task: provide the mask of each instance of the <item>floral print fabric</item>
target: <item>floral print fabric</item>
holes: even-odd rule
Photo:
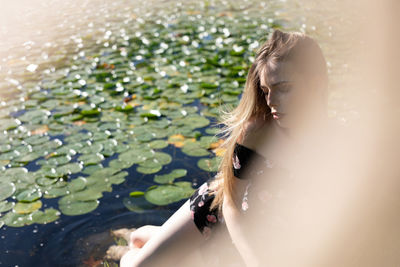
[[[190,198],[190,207],[192,219],[193,219],[195,224],[199,230],[206,238],[210,235],[212,227],[219,222],[223,220],[220,214],[217,209],[210,210],[211,204],[215,196],[214,194],[215,192],[209,188],[211,179],[200,186],[194,193]]]
[[[192,219],[199,230],[206,238],[210,235],[212,227],[218,223],[223,221],[222,214],[219,213],[217,209],[210,210],[210,207],[213,200],[215,191],[210,188],[211,179],[210,179],[199,187],[190,198],[190,207]],[[249,176],[262,174],[266,168],[272,168],[272,163],[254,151],[240,144],[236,144],[233,156],[233,170],[234,176],[240,179],[244,179]],[[244,194],[241,207],[243,212],[247,211],[249,207],[248,198],[249,190],[251,185],[251,181],[249,181]],[[251,169],[247,168],[251,160],[262,164],[255,165],[260,167],[256,169]],[[245,170],[246,174],[244,175]]]

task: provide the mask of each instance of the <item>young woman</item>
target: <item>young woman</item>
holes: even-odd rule
[[[264,189],[253,184],[270,169],[285,165],[284,157],[293,151],[289,148],[296,143],[296,136],[300,136],[303,130],[315,121],[325,118],[327,79],[326,62],[318,45],[313,39],[301,33],[287,33],[275,30],[268,41],[260,48],[248,73],[244,90],[239,104],[233,111],[224,114],[223,122],[224,146],[226,150],[215,178],[202,185],[178,211],[161,226],[144,226],[130,233],[125,231],[115,233],[125,235],[129,242],[129,249],[113,248],[110,253],[122,253],[126,251],[121,260],[121,266],[169,266],[202,263],[201,256],[195,254],[198,249],[209,242],[209,237],[214,235],[214,229],[226,227],[232,241],[246,266],[263,266],[260,255],[252,245],[251,239],[242,223],[242,219],[250,212],[257,213],[263,208],[259,200]],[[183,258],[189,259],[189,263],[182,263]],[[229,266],[221,261],[219,266]],[[262,228],[256,230],[262,233]],[[191,257],[186,257],[189,253]]]

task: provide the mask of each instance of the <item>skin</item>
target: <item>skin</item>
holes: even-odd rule
[[[295,66],[287,61],[283,61],[269,66],[268,73],[264,72],[260,73],[260,88],[264,93],[266,103],[271,108],[271,113],[277,112],[281,114],[273,118],[272,125],[266,123],[260,119],[255,119],[247,123],[244,136],[240,138],[240,143],[262,155],[266,158],[273,159],[281,164],[285,162],[287,153],[291,153],[289,149],[295,147],[296,133],[306,125],[305,117],[311,122],[322,114],[321,110],[315,100],[317,92],[316,83],[310,78],[306,81],[300,73],[296,72]],[[228,230],[233,242],[246,263],[246,266],[257,267],[263,265],[255,254],[256,249],[252,248],[252,242],[244,232],[243,225],[240,212],[236,209],[234,204],[224,198],[223,207],[223,214]],[[247,182],[242,179],[236,178],[237,192],[236,199],[240,199],[243,195]]]
[[[256,119],[247,123],[245,133],[239,142],[270,159],[278,150],[284,159],[282,143],[289,146],[295,130],[301,128],[303,118],[311,118],[320,114],[311,100],[315,100],[316,88],[314,81],[310,80],[305,81],[303,77],[290,62],[283,61],[268,65],[268,73],[264,72],[260,73],[260,89],[264,92],[266,104],[271,108],[271,112],[278,112],[283,114],[274,118],[272,127]],[[188,200],[170,219],[155,231],[147,227],[136,233],[133,232],[129,243],[130,249],[122,258],[120,262],[120,267],[135,266],[183,266],[201,262],[201,257],[195,252],[205,241],[190,217],[189,202]],[[246,266],[257,267],[262,265],[254,254],[251,243],[247,238],[243,231],[240,212],[236,209],[234,204],[224,199],[222,210],[226,225],[232,240],[246,264]],[[241,199],[246,184],[244,180],[236,178],[238,189],[235,199]],[[189,263],[181,260],[190,253],[198,258],[189,257]],[[270,143],[264,140],[275,140]]]
[[[300,68],[289,61],[280,61],[273,63],[268,63],[267,70],[260,73],[260,88],[264,93],[267,104],[271,109],[271,113],[278,112],[278,116],[274,118],[280,128],[295,130],[301,127],[306,121],[310,121],[310,118],[320,115],[321,108],[318,105],[322,103],[322,101],[315,101],[318,97],[319,93],[318,88],[318,82],[316,78],[312,77],[307,77],[297,70]]]
[[[144,232],[142,233],[143,237],[140,243],[144,244],[140,249],[130,244],[132,248],[121,258],[120,265],[122,267],[153,266],[186,266],[189,264],[192,266],[197,266],[196,263],[201,264],[201,258],[197,250],[205,241],[204,238],[196,227],[191,218],[189,199],[157,230],[150,234],[151,228],[146,228]],[[140,236],[132,234],[131,239],[131,244],[137,243]]]

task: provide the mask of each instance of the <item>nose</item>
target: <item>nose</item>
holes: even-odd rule
[[[278,97],[277,93],[272,90],[270,90],[268,94],[266,96],[267,105],[271,108],[274,107],[276,110],[279,103],[278,102]]]

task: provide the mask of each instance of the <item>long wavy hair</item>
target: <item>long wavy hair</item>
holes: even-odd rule
[[[242,141],[245,136],[246,127],[246,123],[254,119],[262,119],[266,124],[272,120],[271,111],[265,99],[265,97],[260,87],[260,74],[264,71],[268,76],[268,67],[279,61],[289,60],[295,64],[299,71],[308,77],[317,77],[320,82],[319,86],[326,97],[327,75],[326,62],[319,46],[313,39],[302,33],[296,32],[285,33],[279,30],[275,30],[267,41],[258,49],[255,59],[248,72],[244,90],[240,101],[237,107],[230,111],[221,111],[221,123],[223,126],[221,130],[222,138],[225,139],[222,147],[226,149],[219,166],[218,172],[212,185],[216,191],[216,194],[210,209],[217,208],[221,210],[224,197],[233,203],[237,206],[233,198],[235,190],[235,179],[232,168],[233,162],[232,157],[236,143]]]

